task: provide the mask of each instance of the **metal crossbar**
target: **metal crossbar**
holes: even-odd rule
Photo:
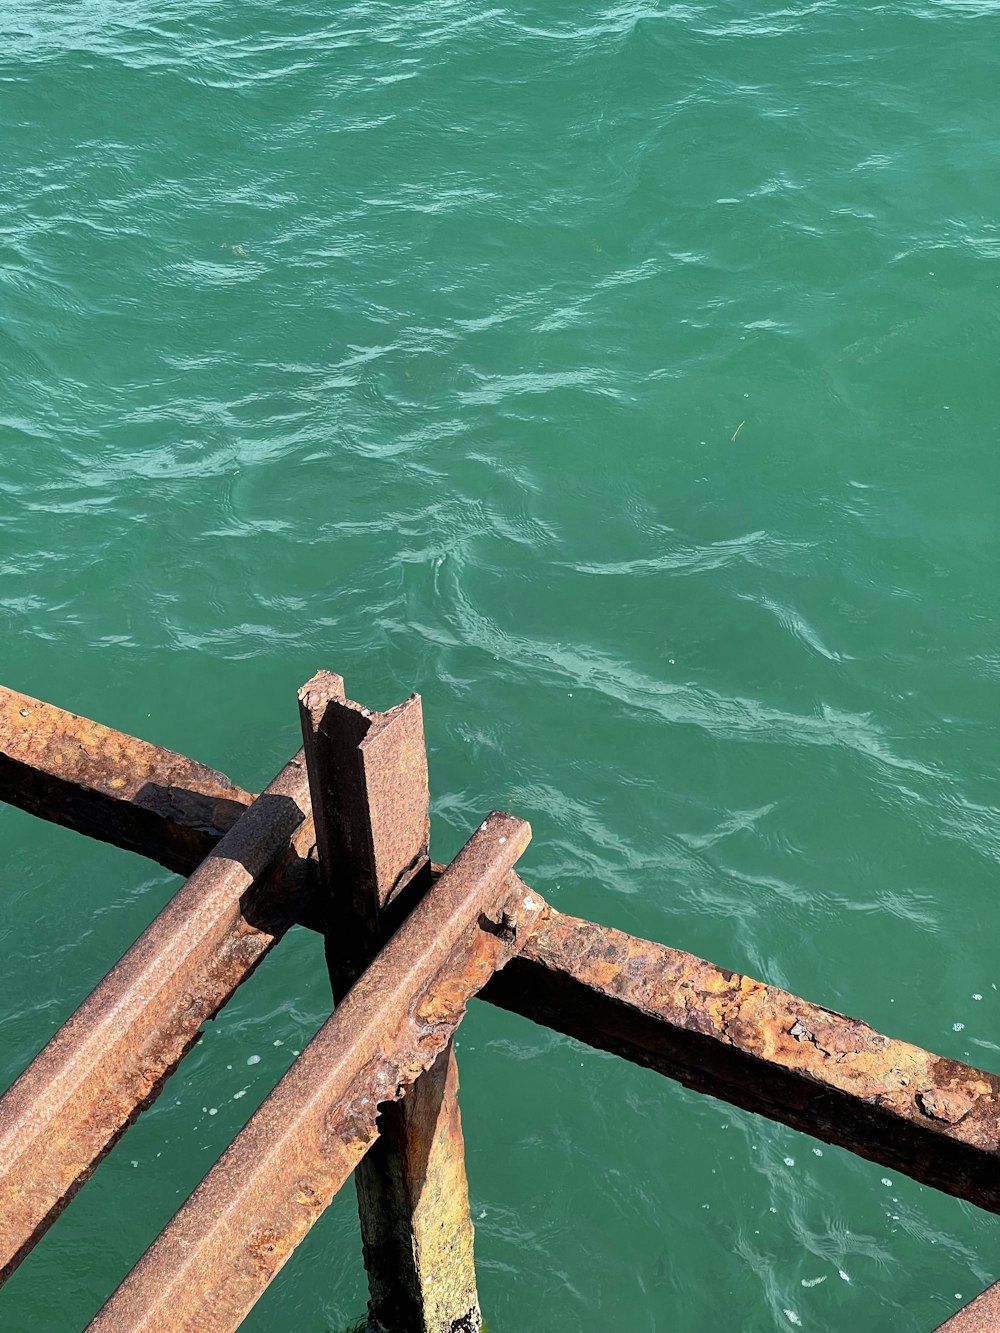
[[[512,816],[492,815],[447,869],[429,863],[426,761],[418,697],[379,715],[345,699],[342,679],[324,671],[299,692],[304,748],[257,798],[198,763],[0,686],[0,800],[148,857],[191,878],[0,1101],[0,1281],[12,1273],[123,1131],[154,1098],[196,1036],[294,921],[323,933],[337,1007],[329,1021],[90,1326],[102,1330],[234,1330],[351,1171],[356,1171],[372,1318],[396,1333],[472,1333],[480,1326],[451,1035],[473,995],[703,1091],[840,1146],[993,1212],[1000,1212],[1000,1078],[887,1037],[862,1023],[684,953],[554,911],[512,871],[530,831]],[[938,1333],[979,1333],[1000,1328],[1000,1283],[942,1325]]]

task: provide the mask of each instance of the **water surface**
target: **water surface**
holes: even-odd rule
[[[0,2],[0,602],[3,682],[217,765],[247,787],[264,785],[298,743],[294,689],[321,664],[345,675],[351,695],[379,708],[420,690],[428,726],[436,856],[450,857],[489,808],[505,805],[533,822],[524,875],[560,908],[687,949],[867,1020],[891,1034],[997,1071],[998,678],[998,409],[1000,214],[996,0],[811,3],[350,3],[342,6]],[[1000,1241],[992,1218],[886,1171],[479,1005],[458,1038],[482,1296],[494,1333],[814,1329],[924,1333],[1000,1273]],[[83,1326],[324,1019],[329,1004],[316,940],[295,931],[208,1030],[196,1052],[0,1295],[3,1328],[50,1333]],[[177,886],[155,866],[0,809],[5,973],[0,1077],[10,1082]],[[247,1322],[249,1328],[344,1331],[365,1309],[352,1193],[345,1190]]]

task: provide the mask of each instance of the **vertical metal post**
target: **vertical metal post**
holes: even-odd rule
[[[408,908],[430,884],[429,799],[421,704],[417,695],[385,713],[374,713],[345,698],[342,678],[321,671],[298,692],[320,862],[320,873],[327,910],[326,950],[335,999],[339,1002],[391,933],[398,910]],[[379,1117],[379,1138],[355,1171],[372,1325],[389,1333],[475,1333],[481,1326],[473,1257],[473,1237],[458,1098],[458,1073],[451,1043],[402,1101],[384,1106]]]

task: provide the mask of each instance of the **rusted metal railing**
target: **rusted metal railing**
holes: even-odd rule
[[[351,1171],[355,1171],[373,1319],[394,1333],[469,1333],[480,1327],[452,1035],[472,995],[895,1169],[992,1212],[1000,1212],[1000,1078],[877,1033],[867,1025],[684,953],[556,912],[512,872],[529,832],[520,820],[492,815],[448,869],[429,864],[427,772],[419,698],[379,714],[346,700],[342,679],[324,671],[302,688],[299,702],[305,748],[257,799],[203,765],[0,687],[0,800],[151,858],[191,878],[0,1101],[0,1280],[13,1272],[119,1136],[154,1097],[209,1019],[295,921],[323,933],[337,1008],[329,1021],[93,1322],[99,1330],[234,1330]],[[939,1333],[975,1333],[1000,1328],[1000,1283],[940,1327]]]

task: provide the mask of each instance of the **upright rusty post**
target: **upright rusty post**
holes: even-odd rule
[[[320,862],[320,875],[327,907],[327,957],[335,999],[339,1002],[375,956],[395,923],[390,904],[411,905],[430,883],[428,780],[420,698],[415,695],[387,713],[374,713],[345,698],[342,678],[320,671],[298,694]],[[384,1105],[379,1118],[379,1138],[355,1172],[372,1324],[391,1333],[475,1333],[481,1326],[473,1256],[473,1237],[459,1108],[457,1068],[451,1042],[403,1101]]]

